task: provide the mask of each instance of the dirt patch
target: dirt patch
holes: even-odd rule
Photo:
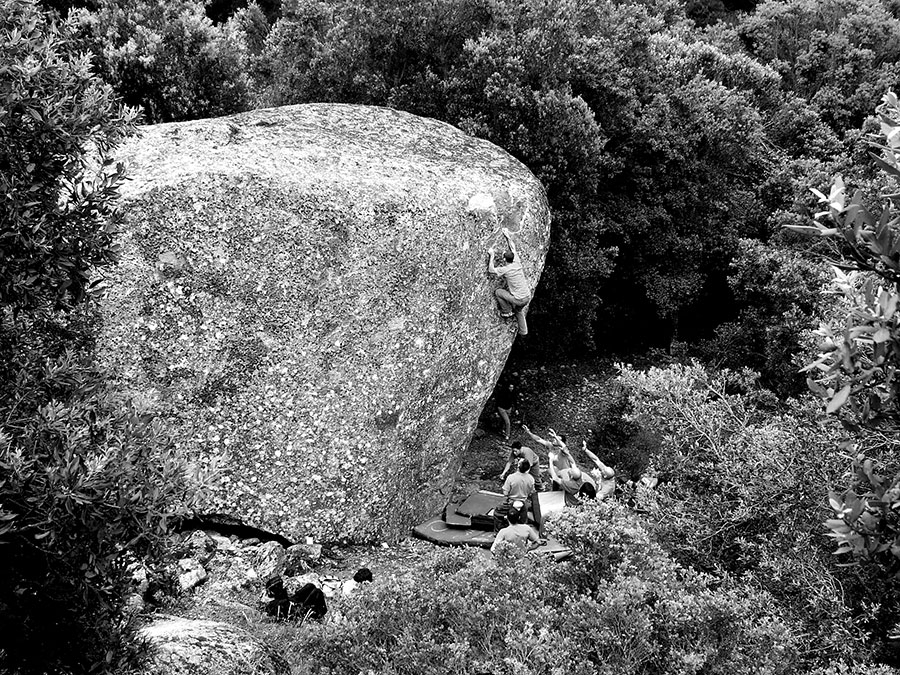
[[[519,403],[512,419],[511,442],[516,440],[535,449],[535,444],[520,427],[524,422],[533,433],[546,438],[548,427],[567,437],[567,444],[580,462],[586,459],[579,454],[583,439],[592,444],[591,436],[598,408],[611,397],[610,381],[615,375],[615,369],[609,359],[597,359],[580,362],[545,365],[522,363],[508,365],[504,372],[505,377],[516,373],[519,384]],[[467,494],[475,489],[499,489],[501,484],[498,477],[508,457],[509,445],[503,438],[502,425],[493,396],[488,402],[479,420],[479,428],[465,453],[454,496]],[[542,460],[547,459],[541,450]]]

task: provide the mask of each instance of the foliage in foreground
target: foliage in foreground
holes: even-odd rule
[[[0,663],[15,673],[71,673],[115,671],[131,657],[123,608],[128,556],[151,553],[166,527],[167,518],[190,500],[185,464],[174,457],[169,436],[122,393],[109,386],[105,372],[94,363],[87,297],[97,290],[98,268],[116,260],[114,209],[124,171],[109,160],[113,146],[134,130],[134,112],[122,107],[109,88],[91,73],[87,56],[82,57],[70,23],[50,23],[33,0],[0,0],[0,69],[6,74],[0,85],[0,349]]]
[[[3,394],[0,398],[0,574],[0,647],[9,665],[19,672],[83,672],[102,664],[115,668],[132,656],[120,637],[128,629],[122,613],[129,582],[126,563],[156,551],[166,532],[168,518],[191,499],[186,471],[162,425],[143,413],[127,396],[108,387],[106,374],[91,363],[90,358],[68,351],[55,358],[39,353],[27,353],[20,342],[14,348],[4,343]]]
[[[900,618],[900,583],[876,569],[844,566],[835,558],[822,523],[828,515],[827,493],[849,467],[850,460],[841,450],[842,428],[832,420],[825,419],[812,402],[781,405],[769,391],[757,389],[754,373],[712,372],[696,364],[639,371],[623,366],[619,379],[628,392],[631,406],[628,419],[657,431],[663,439],[658,453],[650,462],[660,479],[655,491],[639,491],[635,499],[656,539],[682,565],[716,574],[737,576],[750,585],[769,590],[785,618],[800,626],[806,638],[800,657],[806,667],[829,660],[853,662],[870,659],[891,659],[891,637]]]
[[[496,560],[469,550],[436,553],[401,576],[379,580],[348,607],[343,615],[307,632],[293,645],[309,673],[487,673],[517,675],[550,673],[627,675],[650,672],[665,674],[700,672],[728,674],[793,672],[798,638],[773,610],[766,592],[692,572],[677,565],[652,542],[638,520],[618,504],[592,504],[566,513],[553,524],[554,535],[574,548],[573,561],[558,563],[512,551]]]
[[[122,107],[114,97],[110,87],[91,74],[89,58],[77,51],[69,24],[50,24],[35,3],[27,0],[1,0],[0,5],[0,71],[5,75],[0,87],[0,197],[0,308],[31,310],[70,306],[83,300],[88,292],[90,269],[113,261],[115,228],[110,221],[115,196],[125,174],[122,166],[114,166],[109,154],[113,146],[134,130],[135,112]]]
[[[824,323],[818,332],[821,339],[819,357],[807,366],[809,387],[827,403],[825,412],[837,414],[852,426],[858,424],[886,430],[887,447],[867,458],[865,444],[855,448],[856,456],[849,483],[843,491],[833,493],[829,500],[835,516],[827,522],[841,552],[877,562],[893,573],[900,573],[900,466],[896,457],[897,442],[888,439],[895,433],[900,415],[900,224],[900,193],[896,193],[900,170],[900,100],[890,91],[877,109],[881,134],[870,141],[870,158],[881,168],[880,187],[886,192],[876,198],[857,188],[849,199],[843,179],[837,175],[827,196],[815,190],[827,208],[817,215],[820,220],[793,229],[818,234],[833,244],[835,271],[833,290],[838,299],[832,322]],[[879,468],[873,460],[884,459]]]

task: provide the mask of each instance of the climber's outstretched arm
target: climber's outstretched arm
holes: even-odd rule
[[[506,239],[511,252],[512,252],[515,260],[518,256],[516,247],[512,239],[511,234],[507,228],[503,228],[502,232]]]

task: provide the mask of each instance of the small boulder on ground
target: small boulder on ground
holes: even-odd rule
[[[217,545],[213,538],[203,531],[199,530],[195,530],[186,535],[179,547],[183,552],[186,557],[195,558],[202,564],[206,563],[216,552]]]
[[[185,558],[178,561],[179,577],[178,577],[181,590],[186,592],[198,586],[207,579],[207,572],[197,559],[191,558]]]
[[[268,541],[257,546],[254,556],[253,563],[255,569],[259,577],[264,581],[276,576],[280,576],[283,572],[286,558],[286,554],[282,545],[275,541]]]
[[[322,546],[319,544],[313,544],[299,543],[291,546],[287,549],[284,565],[284,573],[290,576],[299,574],[308,570],[311,564],[318,562],[321,558],[322,554]]]
[[[249,633],[235,626],[219,622],[169,617],[142,628],[138,633],[151,644],[151,658],[144,672],[155,675],[286,675],[291,671],[285,659],[257,640]]]

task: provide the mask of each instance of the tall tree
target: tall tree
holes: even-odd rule
[[[1,57],[6,75],[0,85],[0,243],[0,307],[15,312],[53,306],[68,306],[83,299],[88,288],[90,270],[115,260],[114,228],[110,220],[117,188],[123,179],[123,168],[111,161],[110,149],[134,129],[135,111],[122,107],[110,89],[91,73],[89,57],[76,51],[70,24],[49,23],[35,3],[22,0],[4,0],[0,17]]]
[[[99,74],[128,105],[142,107],[145,121],[153,123],[219,116],[246,110],[251,106],[246,60],[241,41],[224,25],[215,25],[206,15],[203,3],[198,0],[174,0],[168,3],[157,0],[96,0],[93,10],[79,10],[72,13],[85,47],[94,54]]]
[[[111,161],[113,147],[134,130],[135,111],[122,106],[110,88],[91,72],[89,57],[83,54],[70,22],[46,17],[34,0],[0,0],[0,159],[0,663],[4,672],[31,674],[115,671],[132,653],[120,639],[128,632],[122,606],[127,585],[125,554],[147,552],[164,532],[167,516],[189,499],[184,462],[176,457],[164,429],[107,382],[106,375],[93,361],[84,302],[96,288],[97,273],[116,259],[115,214],[117,191],[124,177],[123,167]]]
[[[897,64],[900,59],[900,13],[895,3],[885,0],[766,0],[741,21],[739,30],[751,54],[776,69],[782,77],[782,87],[807,99],[834,130],[838,132],[858,128],[885,90],[897,84]]]

